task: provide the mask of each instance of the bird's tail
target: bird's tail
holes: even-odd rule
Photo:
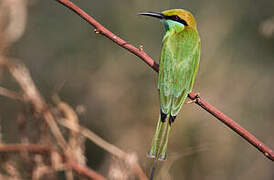
[[[165,160],[166,158],[166,152],[168,140],[168,138],[170,131],[171,127],[171,123],[168,122],[169,118],[169,115],[168,114],[164,121],[162,120],[160,115],[159,117],[156,129],[155,134],[153,138],[151,148],[148,154],[148,157],[153,158],[156,160]]]

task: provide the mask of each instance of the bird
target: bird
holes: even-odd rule
[[[201,42],[195,19],[191,12],[183,9],[172,9],[161,12],[145,12],[137,13],[140,15],[149,16],[160,19],[164,26],[165,30],[165,34],[162,41],[162,49],[159,63],[158,86],[160,101],[160,111],[156,129],[152,142],[150,151],[148,153],[148,157],[153,158],[156,160],[165,160],[167,156],[166,153],[169,134],[171,130],[171,127],[174,122],[188,95],[192,90],[195,78],[199,67],[200,57]]]

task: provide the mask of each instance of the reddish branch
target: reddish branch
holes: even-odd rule
[[[97,172],[90,169],[86,166],[81,164],[70,161],[69,161],[65,163],[66,167],[76,172],[81,175],[83,175],[92,179],[97,180],[106,180],[106,178],[105,178],[101,175],[97,173]]]
[[[28,151],[38,153],[48,153],[52,151],[52,149],[46,146],[39,145],[35,144],[10,144],[8,145],[4,144],[0,144],[0,152],[17,152]]]
[[[8,153],[13,152],[22,152],[26,151],[34,153],[42,153],[40,154],[47,153],[56,152],[56,151],[46,146],[35,144],[10,144],[8,145],[4,144],[0,144],[0,152],[4,152]],[[83,165],[76,162],[70,161],[65,161],[64,164],[68,169],[70,169],[79,174],[94,180],[107,180],[103,176],[93,170],[88,168],[88,167]]]
[[[138,48],[128,43],[107,29],[81,9],[73,3],[68,0],[55,0],[73,11],[85,20],[95,28],[95,32],[103,35],[117,44],[137,56],[141,59],[153,69],[158,73],[158,64],[141,49],[143,48]],[[221,112],[216,108],[200,97],[193,92],[189,93],[189,98],[196,101],[194,102],[214,116],[241,136],[247,141],[264,154],[268,158],[274,162],[274,153],[272,149],[268,147],[250,133],[235,122],[230,118]]]

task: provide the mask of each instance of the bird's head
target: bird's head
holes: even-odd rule
[[[188,27],[191,28],[196,29],[196,22],[193,15],[188,11],[183,9],[169,9],[171,10],[166,10],[162,12],[148,12],[138,13],[141,15],[151,16],[157,18],[161,19],[164,23],[168,23],[168,25],[175,24],[180,25],[184,27]]]

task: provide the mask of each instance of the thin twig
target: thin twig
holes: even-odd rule
[[[71,129],[68,139],[68,144],[70,147],[74,155],[74,157],[76,161],[81,163],[82,164],[86,164],[85,152],[84,143],[85,138],[82,136],[81,136],[76,132],[72,130]],[[57,95],[55,95],[54,97],[53,95],[53,100],[56,104],[56,108],[60,110],[66,120],[72,124],[78,125],[79,123],[78,117],[76,113],[70,105],[66,103],[61,101]]]
[[[115,156],[122,159],[126,156],[126,153],[117,147],[110,143],[106,141],[102,138],[98,136],[98,135],[86,128],[78,125],[73,124],[67,121],[61,120],[59,118],[58,123],[59,123],[63,126],[78,133],[79,133],[85,137],[89,139],[97,145],[110,153]]]
[[[103,177],[103,176],[99,174],[95,171],[91,170],[92,169],[87,168],[87,166],[77,163],[74,163],[73,161],[69,161],[65,163],[66,167],[67,167],[72,170],[77,172],[78,174],[83,175],[87,177],[90,177],[91,179],[100,180],[105,180],[107,179]]]
[[[55,0],[73,11],[85,20],[94,27],[96,28],[95,31],[96,33],[101,34],[108,38],[120,46],[137,56],[158,73],[159,68],[158,64],[141,49],[136,48],[136,47],[128,43],[107,29],[81,9],[76,5],[68,0]],[[241,136],[247,141],[264,154],[268,158],[274,162],[274,153],[272,149],[268,147],[250,133],[235,122],[227,116],[225,115],[216,108],[200,97],[197,97],[195,92],[189,93],[189,98],[193,100],[197,99],[196,103],[201,107],[210,113],[230,128]]]
[[[5,66],[10,72],[15,79],[21,87],[25,95],[25,100],[30,102],[34,107],[36,112],[43,115],[44,118],[49,126],[59,145],[65,154],[66,158],[75,161],[75,157],[71,150],[71,147],[67,143],[64,138],[59,128],[56,123],[55,119],[53,115],[47,106],[44,100],[37,89],[32,79],[28,70],[23,64],[6,62]],[[139,177],[141,179],[146,180],[147,178],[145,174],[137,162],[132,160],[133,155],[124,152],[115,146],[107,142],[98,136],[94,133],[85,128],[79,126],[75,118],[77,118],[76,114],[73,112],[74,115],[72,115],[72,110],[65,103],[61,104],[59,101],[58,107],[64,111],[66,111],[67,116],[76,116],[73,121],[65,121],[70,122],[68,126],[71,130],[73,130],[72,134],[79,133],[78,130],[80,129],[81,134],[90,139],[95,143],[104,149],[108,151],[128,163],[133,170]],[[73,164],[69,164],[70,166],[74,166]],[[76,169],[80,166],[75,166]]]
[[[49,110],[42,96],[41,96],[34,83],[27,68],[22,64],[16,63],[11,63],[12,59],[9,59],[9,62],[6,61],[6,66],[9,71],[13,77],[18,83],[22,89],[24,93],[26,100],[28,101],[32,104],[34,108],[37,113],[42,114],[48,125],[49,126],[52,133],[55,137],[57,141],[57,142],[64,152],[68,152],[68,147],[66,142],[56,123],[54,118],[52,114]]]
[[[56,152],[56,151],[47,146],[40,145],[36,144],[0,144],[0,152],[7,152],[5,153],[12,152],[22,152],[27,151],[35,153],[47,153]],[[76,162],[64,159],[64,164],[67,168],[72,170],[79,174],[94,180],[107,180],[103,176],[99,174],[95,171],[91,169],[84,165],[82,165]]]
[[[142,169],[137,162],[137,159],[134,158],[135,156],[132,158],[131,159],[132,155],[125,152],[114,145],[106,141],[102,138],[88,129],[79,125],[75,124],[73,124],[70,122],[62,120],[59,119],[58,122],[59,123],[65,127],[70,129],[71,130],[81,134],[96,144],[100,147],[107,151],[113,155],[123,160],[129,164],[133,170],[139,177],[142,180],[147,180],[147,176],[145,174]]]
[[[5,96],[12,99],[19,100],[23,100],[23,96],[22,96],[18,93],[14,91],[7,89],[3,87],[0,87],[0,94],[1,96]]]
[[[4,144],[0,144],[0,152],[20,152],[29,151],[39,153],[48,153],[52,151],[52,149],[46,146],[44,146],[36,144],[8,144],[10,145]]]
[[[137,48],[134,46],[128,43],[116,35],[114,34],[99,23],[76,5],[68,0],[55,0],[58,2],[64,5],[76,13],[90,24],[96,28],[95,31],[97,34],[101,34],[108,38],[117,44],[122,47],[139,57],[146,63],[151,67],[157,71],[158,71],[158,64],[141,49],[143,48]]]
[[[274,161],[274,153],[272,149],[268,147],[254,136],[241,126],[226,115],[210,104],[205,100],[201,98],[193,93],[189,93],[189,98],[196,101],[195,103],[202,107],[204,109],[222,122],[242,137],[260,151],[268,158],[273,161]]]

